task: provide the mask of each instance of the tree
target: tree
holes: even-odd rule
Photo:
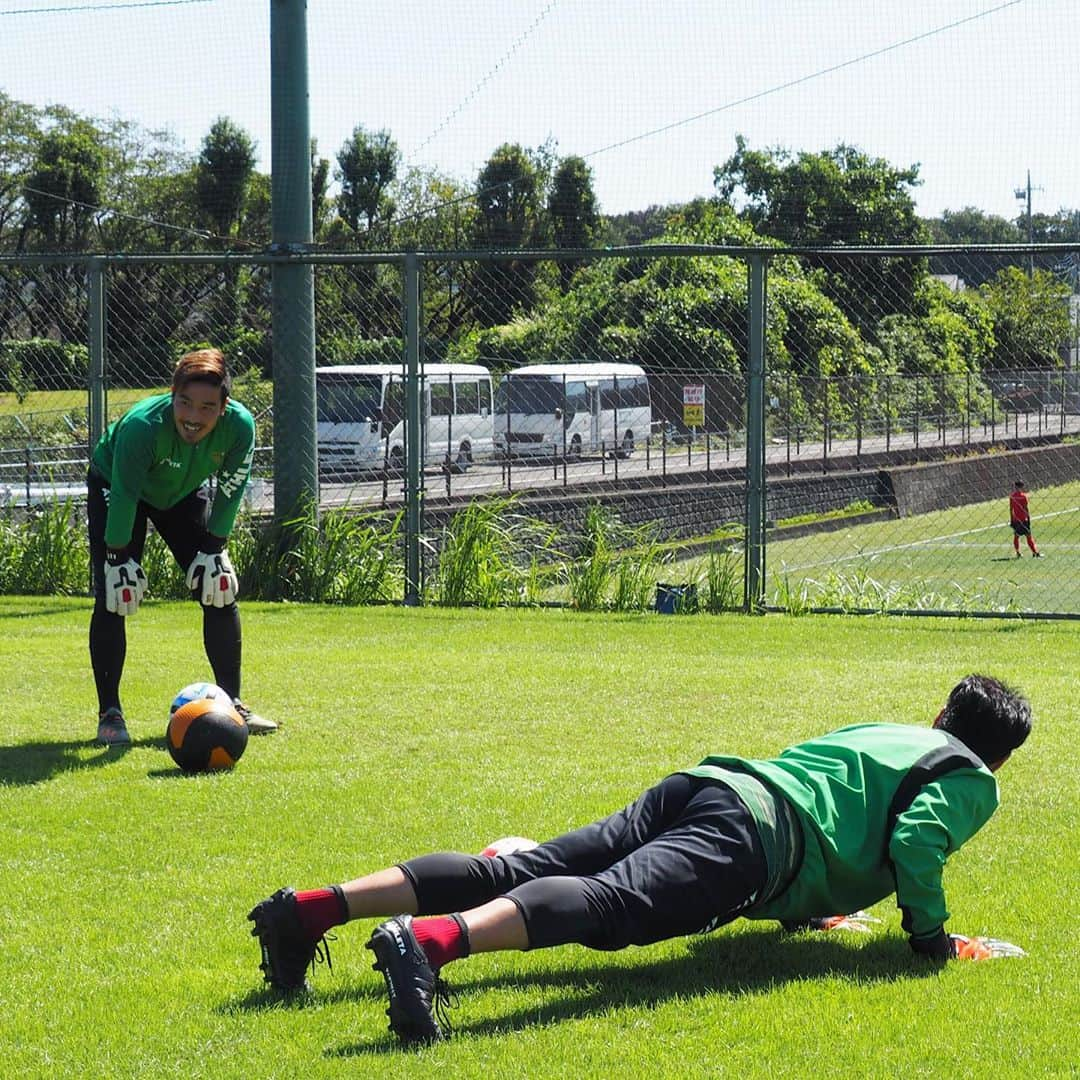
[[[106,157],[100,134],[88,120],[74,119],[67,125],[55,127],[42,136],[24,187],[29,223],[36,234],[39,249],[52,251],[81,251],[86,249],[92,223],[99,210],[105,179]]]
[[[7,96],[0,90],[0,251],[18,251],[22,247],[27,227],[24,188],[35,157],[35,149],[41,137],[42,115],[37,109]]]
[[[592,172],[583,159],[575,155],[562,160],[555,169],[548,198],[548,211],[555,247],[561,249],[583,249],[594,246],[600,226],[600,216],[592,183]],[[565,292],[578,264],[564,261],[559,263],[560,281]]]
[[[1000,272],[980,290],[992,317],[996,343],[987,365],[996,369],[1054,369],[1062,366],[1062,352],[1070,339],[1069,287],[1049,272],[1036,269],[1030,277],[1021,268],[1009,267]]]
[[[1026,238],[1013,222],[999,216],[986,213],[973,206],[966,206],[958,211],[945,210],[940,219],[926,219],[925,224],[934,243],[946,245],[1007,245],[1021,243]],[[935,255],[930,260],[931,273],[957,276],[970,286],[978,286],[986,282],[1005,266],[1026,264],[1026,256],[1001,253],[977,252],[960,252]]]
[[[844,144],[820,153],[801,152],[793,157],[787,150],[751,151],[740,134],[735,154],[714,171],[714,183],[721,198],[730,201],[738,196],[743,204],[741,214],[757,232],[793,247],[843,245],[909,245],[925,243],[926,232],[915,211],[912,189],[918,184],[918,164],[901,169]],[[873,274],[858,273],[853,263],[810,256],[806,265],[824,267],[829,272],[825,290],[871,341],[879,318],[887,314],[910,310],[918,283],[927,271],[925,260],[895,257],[876,261]]]
[[[236,235],[242,222],[256,159],[254,142],[244,131],[227,118],[219,116],[204,139],[196,167],[196,194],[200,212],[209,223],[218,238],[231,239]]]
[[[337,201],[338,215],[355,234],[363,229],[369,234],[374,234],[377,222],[387,222],[393,215],[394,205],[386,190],[395,178],[400,161],[400,151],[388,131],[370,132],[361,125],[357,125],[337,155],[338,167],[334,175],[341,185]]]
[[[926,237],[910,190],[919,184],[917,164],[899,170],[883,159],[871,157],[854,147],[843,145],[818,153],[801,152],[794,157],[784,149],[757,151],[748,149],[744,137],[738,135],[736,153],[714,171],[714,183],[721,197],[729,201],[740,191],[745,201],[744,215],[759,232],[792,246],[911,244],[922,242]]]
[[[476,216],[474,223],[474,236],[477,247],[501,251],[510,251],[542,245],[544,236],[542,170],[543,163],[533,153],[517,144],[504,144],[496,149],[478,175],[475,185]],[[536,263],[521,260],[508,259],[481,263],[471,279],[469,291],[473,309],[482,325],[491,326],[510,321],[515,311],[530,310],[535,300]]]
[[[329,182],[330,163],[327,159],[318,157],[317,141],[312,138],[310,146],[312,198],[312,215],[313,237],[319,237],[328,221],[328,201],[327,197]]]

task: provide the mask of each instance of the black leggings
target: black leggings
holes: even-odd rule
[[[120,683],[126,657],[126,618],[107,611],[104,596],[105,530],[108,508],[109,489],[92,470],[88,476],[88,534],[95,600],[89,631],[89,647],[100,711],[120,706]],[[197,553],[213,544],[206,529],[209,513],[209,492],[204,486],[166,510],[158,510],[140,501],[137,506],[129,552],[136,561],[141,560],[146,538],[148,521],[152,521],[159,534],[185,572]],[[222,608],[203,606],[203,643],[216,683],[233,697],[239,697],[242,649],[242,637],[239,610],[235,602]],[[198,600],[198,592],[192,592],[192,598]]]
[[[441,852],[399,864],[416,891],[419,915],[464,911],[503,895],[516,904],[525,920],[530,949],[576,942],[597,949],[612,950],[702,931],[729,922],[753,902],[766,883],[767,869],[756,828],[745,806],[727,785],[676,773],[648,790],[622,811],[547,842],[533,850],[493,858]]]

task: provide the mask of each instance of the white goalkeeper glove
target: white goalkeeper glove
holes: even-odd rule
[[[198,552],[188,569],[186,581],[187,587],[194,592],[198,592],[200,601],[203,605],[220,608],[233,604],[238,593],[238,580],[226,550],[216,553]]]
[[[1021,947],[999,939],[980,937],[970,937],[959,934],[950,934],[950,938],[953,946],[955,959],[959,959],[979,961],[989,959],[1013,957],[1022,957],[1027,954]]]
[[[818,917],[813,917],[799,921],[786,921],[782,924],[789,932],[808,931],[828,932],[836,930],[844,930],[862,933],[872,933],[872,924],[881,923],[880,919],[862,910],[848,914]]]
[[[107,611],[122,616],[128,616],[136,613],[146,591],[147,585],[147,578],[140,565],[131,557],[124,558],[123,552],[108,552],[106,558],[104,570],[105,602]]]

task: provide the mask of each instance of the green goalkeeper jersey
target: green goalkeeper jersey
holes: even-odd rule
[[[867,907],[896,892],[905,930],[918,938],[936,933],[948,917],[942,878],[946,859],[981,828],[997,808],[999,797],[995,776],[961,743],[941,730],[893,724],[867,724],[847,727],[786,749],[774,760],[754,760],[711,755],[687,773],[731,783],[737,792],[747,776],[758,779],[767,790],[787,801],[801,825],[803,853],[800,865],[787,887],[743,913],[746,917],[798,922],[813,917],[848,913]],[[763,814],[759,802],[743,798],[762,833],[763,846],[774,867],[790,857],[793,838],[777,835],[775,823],[783,818],[773,810]],[[946,761],[945,766],[927,767],[933,761]]]
[[[186,444],[175,428],[171,393],[144,398],[108,427],[95,448],[90,466],[108,484],[110,491],[104,542],[110,548],[120,549],[130,543],[137,504],[141,500],[156,509],[166,510],[203,485],[213,475],[217,483],[208,525],[209,532],[218,537],[230,536],[250,473],[255,440],[254,418],[245,406],[231,399],[211,432],[195,444]]]

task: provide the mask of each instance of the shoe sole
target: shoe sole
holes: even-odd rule
[[[264,906],[261,902],[248,914],[247,919],[254,924],[250,934],[258,939],[262,953],[262,959],[259,965],[264,977],[264,981],[278,992],[284,995],[291,995],[310,991],[310,985],[305,977],[299,984],[286,984],[273,977],[272,972],[273,968],[269,956],[269,947],[263,940],[264,934],[269,937],[270,933],[269,928],[263,917],[264,913]]]
[[[380,946],[389,950],[392,957],[397,957],[399,954],[396,946],[388,934],[384,934],[367,942],[365,947],[373,952],[375,959],[372,968],[382,975],[391,1004],[385,1011],[389,1021],[389,1030],[395,1034],[404,1045],[427,1045],[443,1040],[442,1033],[434,1019],[430,1019],[431,1029],[419,1030],[409,1016],[401,1017],[403,1010],[397,1006],[397,998],[389,971],[389,963],[380,953]]]
[[[131,736],[126,733],[122,736],[103,736],[99,734],[95,739],[95,745],[106,747],[119,746],[131,746]]]

